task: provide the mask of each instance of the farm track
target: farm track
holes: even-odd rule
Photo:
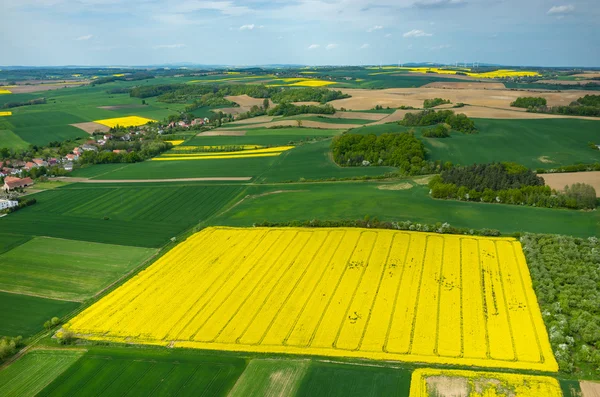
[[[88,339],[167,345],[200,349],[318,355],[481,366],[552,371],[556,368],[519,245],[515,240],[356,229],[246,229],[208,228],[178,246],[154,264],[83,312],[68,325],[75,332]],[[203,252],[203,257],[195,259],[193,252]],[[235,259],[237,267],[229,266]]]

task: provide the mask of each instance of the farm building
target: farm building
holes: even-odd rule
[[[32,179],[28,177],[24,178],[20,178],[7,176],[4,181],[4,184],[3,189],[6,191],[12,190],[16,188],[20,188],[30,186],[34,183]]]
[[[18,206],[18,201],[13,200],[1,199],[0,200],[0,210],[2,210]]]

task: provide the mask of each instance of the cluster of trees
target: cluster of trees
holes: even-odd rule
[[[540,97],[520,97],[511,103],[511,107],[528,108],[534,108],[547,105],[547,99]]]
[[[587,95],[573,102],[567,106],[556,106],[552,107],[544,106],[540,106],[528,108],[528,112],[546,113],[566,115],[570,115],[594,117],[600,117],[600,95]]]
[[[1,213],[12,213],[17,211],[21,209],[35,204],[38,201],[34,198],[22,197],[18,197],[17,199],[18,203],[17,207],[8,208],[1,211],[0,212]]]
[[[2,108],[6,109],[11,108],[33,105],[43,104],[47,103],[45,98],[37,98],[30,100],[26,101],[14,102],[8,102],[2,105]]]
[[[79,157],[78,164],[95,164],[118,163],[133,163],[143,161],[149,158],[154,157],[174,147],[171,143],[158,140],[146,141],[140,143],[139,141],[133,142],[128,151],[116,153],[111,150],[97,151],[86,151]]]
[[[15,354],[18,348],[22,347],[24,345],[21,335],[16,337],[0,337],[0,360],[3,360]]]
[[[427,109],[431,108],[444,104],[450,104],[451,102],[450,100],[446,100],[441,98],[436,98],[432,99],[428,99],[424,100],[423,108]]]
[[[548,330],[551,344],[561,371],[568,373],[580,373],[586,369],[597,374],[600,367],[600,271],[600,246],[598,238],[592,237],[585,239],[563,236],[526,234],[520,238],[528,264],[537,298],[541,308],[544,321]]]
[[[600,163],[595,163],[591,164],[580,164],[564,166],[560,166],[552,169],[537,169],[536,172],[537,174],[550,173],[561,173],[572,172],[595,171],[600,171]]]
[[[283,89],[271,95],[271,99],[276,103],[293,102],[318,102],[322,104],[338,99],[348,98],[351,96],[338,91],[330,90],[326,88],[313,88],[310,87],[304,88]]]
[[[334,161],[342,166],[369,166],[369,165],[398,167],[404,174],[415,174],[420,173],[423,167],[427,165],[425,159],[425,145],[411,133],[386,133],[378,136],[371,134],[346,134],[335,137],[332,142],[332,149]]]
[[[429,129],[425,129],[422,133],[423,138],[424,137],[435,138],[445,138],[450,137],[450,131],[451,127],[447,124],[443,123],[445,124],[438,124],[438,125],[434,127]]]
[[[155,77],[153,74],[146,72],[139,71],[134,73],[123,76],[109,76],[103,77],[93,80],[91,84],[92,86],[104,84],[113,82],[118,81],[136,81],[152,79]]]
[[[585,184],[575,184],[565,188],[564,192],[558,192],[545,185],[543,179],[525,167],[511,163],[496,163],[450,168],[443,171],[429,182],[430,192],[433,198],[510,204],[552,208],[589,209],[596,209],[596,192],[592,186]]]
[[[276,222],[270,222],[266,221],[255,224],[256,227],[315,227],[313,228],[349,227],[383,229],[404,230],[418,231],[445,234],[479,235],[480,236],[500,236],[500,232],[495,229],[474,229],[454,227],[447,223],[438,222],[434,224],[423,224],[410,221],[403,221],[393,222],[381,221],[374,217],[372,218],[367,214],[363,220],[322,220],[298,221]]]
[[[454,130],[469,134],[476,133],[477,131],[474,121],[470,119],[464,114],[456,114],[450,110],[434,111],[436,110],[427,110],[417,113],[407,113],[404,118],[400,123],[401,125],[410,126],[429,126],[444,123],[449,125]]]
[[[302,114],[333,114],[337,111],[332,106],[328,104],[324,105],[294,105],[288,102],[277,105],[268,111],[268,115],[279,116],[292,116]]]

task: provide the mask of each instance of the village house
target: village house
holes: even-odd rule
[[[70,171],[69,172],[73,170],[73,163],[69,162],[67,162],[63,165],[63,169],[66,171]]]
[[[65,156],[65,160],[68,161],[75,161],[79,159],[79,155],[77,154],[68,154]]]
[[[76,155],[78,156],[82,154],[83,152],[81,148],[79,147],[75,147],[72,152]]]
[[[98,148],[96,146],[89,144],[83,144],[82,146],[82,150],[85,151],[98,151]]]
[[[6,191],[14,190],[16,188],[21,188],[33,185],[33,183],[34,183],[32,179],[28,177],[24,178],[19,178],[7,176],[4,180],[4,184],[3,189]]]
[[[58,163],[58,159],[56,158],[51,158],[48,160],[48,164],[51,165],[56,165]]]
[[[49,164],[46,161],[40,158],[36,158],[32,160],[36,165],[40,167],[42,166],[46,166]]]
[[[18,206],[18,201],[14,200],[0,199],[0,210],[2,210],[15,207]]]
[[[36,168],[39,166],[36,163],[32,162],[26,162],[23,168],[26,170],[30,170],[34,168]]]
[[[103,139],[106,141],[111,140],[113,137],[113,135],[111,134],[104,134]]]

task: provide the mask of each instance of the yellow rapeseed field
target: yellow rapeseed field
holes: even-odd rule
[[[0,111],[0,117],[5,116],[11,116],[12,114],[12,112],[10,111]]]
[[[433,67],[417,67],[413,68],[403,67],[393,67],[389,66],[381,68],[386,71],[370,73],[370,75],[390,74],[396,71],[407,71],[413,73],[430,73],[450,75],[454,75],[460,72],[468,76],[476,78],[496,78],[519,77],[537,77],[542,75],[534,71],[503,69],[501,69],[489,72],[472,72],[470,68],[456,68],[448,69]],[[368,68],[375,70],[376,68]]]
[[[13,93],[9,90],[5,89],[0,89],[0,94],[10,94]]]
[[[137,116],[125,116],[127,117],[109,118],[111,119],[95,120],[94,122],[107,126],[112,128],[117,126],[128,127],[132,127],[144,125],[150,122],[155,122],[156,120],[146,118]]]
[[[239,158],[264,157],[270,157],[277,156],[286,151],[295,147],[293,146],[281,146],[277,147],[250,149],[225,152],[210,151],[200,152],[179,152],[178,147],[176,152],[168,152],[151,160],[156,161],[194,160],[222,159]],[[247,145],[245,146],[257,147],[253,145]]]
[[[427,397],[431,396],[444,397],[462,396],[467,397],[562,397],[563,395],[558,381],[550,377],[502,373],[480,372],[457,370],[435,369],[416,369],[412,374],[410,390],[410,397]]]
[[[184,142],[186,141],[184,140],[166,140],[168,141],[164,141],[170,143],[175,146],[177,146],[183,143]]]
[[[211,227],[193,235],[136,276],[70,321],[66,327],[84,338],[218,350],[302,354],[550,371],[558,370],[549,342],[520,243],[513,238],[494,238],[399,231],[350,228],[237,228]]]

